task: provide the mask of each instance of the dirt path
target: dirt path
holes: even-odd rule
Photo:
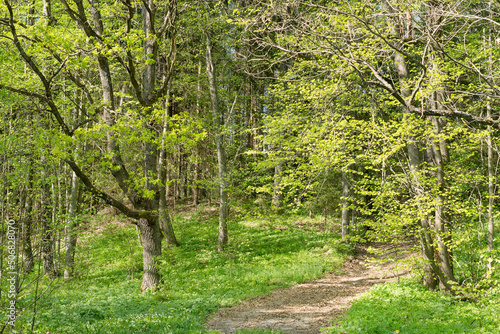
[[[375,284],[398,279],[407,273],[403,271],[395,271],[395,264],[384,264],[374,268],[367,260],[367,254],[365,250],[361,249],[358,256],[344,264],[343,274],[329,274],[325,277],[287,288],[274,290],[269,295],[255,298],[229,308],[222,309],[208,321],[206,328],[218,330],[222,333],[233,333],[239,329],[254,329],[258,328],[280,330],[290,334],[319,334],[321,328],[335,325],[332,320],[339,319],[350,305],[352,301]]]

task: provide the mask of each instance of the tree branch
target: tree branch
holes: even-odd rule
[[[139,210],[131,209],[124,204],[105,192],[95,187],[92,182],[87,176],[79,167],[74,161],[70,160],[64,160],[71,168],[84,184],[87,190],[91,192],[95,196],[102,199],[107,204],[111,205],[119,210],[123,213],[128,217],[137,219],[144,218],[151,220],[155,219],[156,215],[153,211]]]

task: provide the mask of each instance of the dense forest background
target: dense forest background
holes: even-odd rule
[[[414,267],[426,289],[446,291],[461,300],[472,301],[497,283],[498,246],[495,236],[498,207],[497,200],[500,81],[500,8],[496,2],[472,1],[212,1],[2,0],[0,7],[0,176],[2,308],[10,304],[8,272],[16,271],[16,297],[46,281],[70,281],[78,272],[79,236],[106,223],[95,219],[105,210],[121,215],[128,228],[134,229],[142,252],[141,291],[160,289],[169,279],[168,262],[176,248],[190,247],[179,236],[185,227],[175,213],[184,208],[217,207],[217,225],[211,224],[216,251],[230,255],[236,223],[245,217],[283,217],[293,214],[339,223],[337,249],[351,247],[352,243],[374,241],[417,249],[421,259]],[[15,252],[9,253],[9,237],[15,229]],[[37,295],[23,307],[31,309]],[[9,254],[15,254],[15,262],[9,262]],[[116,252],[116,258],[129,256]]]

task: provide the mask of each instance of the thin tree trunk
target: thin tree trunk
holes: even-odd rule
[[[190,172],[189,167],[188,154],[186,153],[184,153],[184,183],[183,181],[184,187],[184,197],[186,198],[188,197],[189,185],[189,177]]]
[[[281,177],[283,161],[282,163],[281,161],[276,164],[274,172],[274,184],[273,188],[272,207],[275,210],[279,212],[282,210],[283,203],[282,202],[283,199],[281,187]]]
[[[212,45],[210,33],[206,32],[207,49],[206,56],[207,73],[208,77],[212,108],[212,116],[215,135],[215,139],[217,151],[220,198],[219,229],[218,241],[219,245],[218,249],[221,251],[227,246],[228,240],[228,228],[227,224],[228,208],[228,181],[226,155],[224,141],[224,123],[219,109],[218,100],[217,85],[215,77],[215,68],[212,56]]]
[[[48,276],[54,279],[57,275],[54,264],[53,248],[53,230],[51,224],[51,217],[52,213],[51,206],[51,194],[49,180],[47,161],[45,156],[42,156],[42,164],[44,171],[44,179],[42,187],[41,206],[41,214],[40,219],[42,227],[42,253],[44,273],[50,275]]]
[[[76,174],[77,173],[71,172],[71,185],[70,198],[68,210],[68,220],[66,226],[65,249],[66,247],[65,257],[65,261],[64,278],[68,278],[72,277],[73,273],[74,261],[77,239],[77,233],[76,229],[78,225],[77,210],[78,205],[79,189],[79,179]]]
[[[347,172],[343,171],[342,172],[342,215],[341,219],[342,229],[342,239],[345,239],[349,233],[349,199],[350,187],[349,180]]]
[[[178,246],[178,242],[175,235],[168,210],[166,198],[167,194],[167,190],[165,186],[161,186],[159,192],[160,197],[159,200],[159,214],[158,218],[159,222],[159,226],[164,235],[167,245],[171,245]],[[159,161],[159,173],[162,183],[166,182],[167,174],[167,166],[166,168],[167,160],[167,156],[165,138],[167,130],[168,125],[167,120],[168,115],[164,114],[161,142],[161,145]]]
[[[487,265],[487,269],[491,271],[493,263],[492,258],[492,253],[494,249],[494,239],[495,233],[493,215],[493,211],[495,191],[495,186],[494,182],[495,178],[495,173],[493,163],[493,151],[491,135],[491,126],[488,126],[488,134],[487,138],[488,152],[488,224],[487,247],[489,253],[490,253]],[[491,116],[491,108],[489,100],[487,107],[488,114],[488,118],[492,117]]]
[[[42,14],[47,20],[47,25],[51,25],[53,19],[52,16],[51,0],[43,0],[43,3]]]
[[[198,143],[194,148],[195,160],[193,166],[194,172],[192,186],[192,195],[193,205],[196,206],[199,204],[200,196],[200,189],[199,185],[200,175],[200,159],[201,161],[200,152],[200,148]],[[196,108],[196,116],[199,117],[200,115],[200,110],[201,88],[201,81],[202,61],[200,56],[198,66],[197,85]]]
[[[33,197],[33,181],[32,166],[33,162],[31,157],[29,158],[28,175],[28,182],[26,194],[25,205],[25,213],[24,218],[22,222],[22,237],[24,260],[24,269],[26,273],[30,273],[34,267],[34,260],[31,240],[33,228]]]
[[[494,226],[493,213],[495,190],[495,169],[493,165],[494,154],[491,133],[491,126],[487,126],[488,133],[487,137],[488,169],[488,214],[487,212],[488,222],[487,247],[489,254],[487,266],[487,270],[491,271],[493,267],[493,259],[492,255],[494,248],[494,242],[495,230]],[[487,68],[488,72],[488,77],[491,81],[493,79],[492,70],[492,62],[493,64],[491,48],[492,50],[491,22],[490,25],[487,38],[487,46],[489,50],[488,59],[488,64]],[[491,119],[491,100],[488,98],[486,107],[487,111],[487,119]],[[492,17],[491,6],[491,2],[488,2],[489,16]]]
[[[200,177],[199,154],[197,146],[195,149],[196,150],[195,155],[195,160],[193,168],[194,170],[192,185],[192,201],[194,206],[198,206],[200,199],[200,191],[198,182],[199,182]]]

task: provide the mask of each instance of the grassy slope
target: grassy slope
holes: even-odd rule
[[[81,236],[78,252],[79,276],[71,282],[59,282],[60,286],[47,298],[43,300],[37,315],[35,329],[42,334],[49,330],[52,334],[91,333],[205,333],[202,325],[209,314],[220,307],[236,303],[245,298],[265,293],[274,288],[287,286],[316,277],[339,266],[341,257],[330,249],[329,245],[335,237],[314,227],[312,223],[298,227],[293,224],[298,218],[290,218],[273,222],[264,219],[248,220],[230,224],[231,246],[225,253],[216,252],[217,221],[212,217],[194,216],[190,217],[176,217],[175,227],[182,247],[164,251],[161,267],[165,281],[163,286],[156,292],[139,293],[142,262],[137,232],[132,225],[104,224],[95,220],[87,233]],[[32,312],[24,312],[18,323],[27,329]],[[26,305],[30,298],[26,298],[19,303]],[[130,277],[134,270],[134,279]]]

